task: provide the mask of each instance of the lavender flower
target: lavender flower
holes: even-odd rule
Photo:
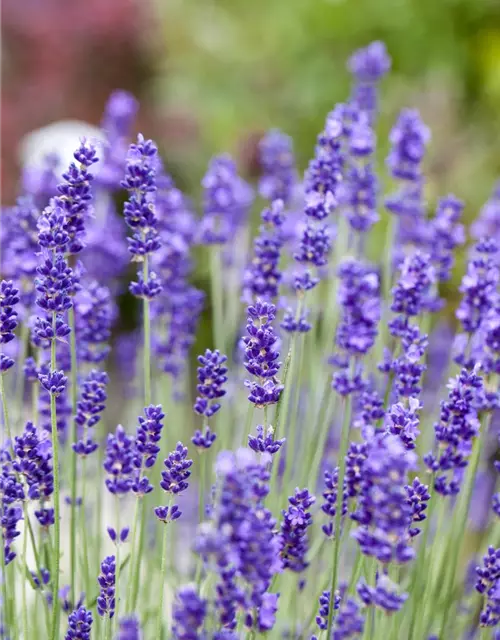
[[[276,403],[279,399],[283,388],[276,377],[282,363],[277,362],[280,353],[273,349],[277,341],[277,337],[271,324],[276,314],[276,306],[259,300],[247,308],[248,315],[246,328],[248,335],[243,338],[245,346],[245,367],[249,373],[259,378],[259,382],[245,381],[250,390],[249,400],[257,406],[263,406]]]
[[[106,389],[108,382],[108,377],[106,373],[92,370],[85,379],[82,385],[82,389],[79,402],[77,404],[77,413],[74,419],[83,437],[77,442],[72,445],[73,450],[79,455],[89,455],[96,450],[98,445],[93,441],[91,437],[86,437],[86,431],[94,426],[100,421],[102,412],[104,411],[107,398]]]
[[[154,512],[156,516],[159,520],[165,524],[169,522],[174,521],[179,518],[182,514],[177,505],[172,505],[171,507],[167,506],[163,506],[155,507]]]
[[[115,590],[116,568],[115,556],[108,556],[101,562],[101,571],[98,577],[98,582],[100,590],[97,600],[97,610],[99,615],[113,618],[115,611]]]
[[[354,599],[348,598],[340,605],[339,612],[335,618],[332,635],[332,640],[344,640],[348,638],[352,638],[362,634],[364,627],[364,620],[359,611],[359,606]]]
[[[18,323],[18,315],[14,308],[20,300],[19,295],[19,290],[15,287],[11,281],[2,280],[0,284],[0,344],[5,344],[11,342],[15,337],[14,332]],[[0,356],[0,376],[14,365],[13,359],[2,353]]]
[[[186,490],[188,486],[187,481],[191,474],[190,469],[194,461],[187,458],[188,450],[181,442],[178,442],[176,448],[164,461],[165,470],[162,473],[162,480],[160,483],[161,488],[168,493],[176,495]]]
[[[117,315],[117,310],[110,291],[107,287],[101,286],[95,281],[91,281],[82,288],[75,297],[74,304],[75,308],[78,357],[79,361],[97,364],[105,360],[110,351],[109,342],[111,335],[111,329]]]
[[[139,622],[136,616],[130,615],[131,616],[122,617],[119,622],[118,636],[116,636],[116,640],[141,640],[141,631]]]
[[[198,361],[201,365],[197,370],[198,383],[197,388],[198,396],[194,405],[195,412],[208,418],[220,410],[220,403],[214,401],[224,396],[227,392],[223,387],[224,383],[227,382],[227,367],[223,365],[227,360],[227,356],[220,354],[219,350],[212,351],[207,349],[203,355],[198,356]]]
[[[348,68],[354,78],[354,86],[352,99],[357,108],[373,116],[377,109],[377,103],[378,83],[389,71],[391,67],[391,59],[388,54],[384,43],[379,41],[374,41],[364,48],[357,50],[349,59],[348,64]]]
[[[192,444],[197,447],[199,451],[207,450],[212,446],[216,438],[216,434],[211,431],[209,427],[206,427],[204,432],[197,430],[194,435],[191,439]]]
[[[3,546],[2,552],[4,556],[5,565],[7,565],[15,559],[16,553],[11,546],[15,539],[21,534],[17,529],[17,524],[23,517],[23,513],[22,509],[18,503],[24,499],[24,492],[22,484],[19,482],[12,467],[10,454],[4,450],[0,450],[0,524],[2,536]]]
[[[291,138],[278,130],[271,130],[259,141],[259,158],[262,169],[262,175],[259,181],[259,192],[262,197],[272,202],[276,200],[282,200],[285,205],[290,202],[297,179],[297,173],[293,149],[293,142]]]
[[[166,416],[162,411],[161,405],[151,405],[143,410],[145,417],[139,416],[138,420],[139,422],[136,435],[135,448],[137,454],[135,462],[136,467],[140,469],[144,468],[150,468],[155,464],[160,448],[157,444],[160,442],[163,426],[162,420]]]
[[[256,427],[257,436],[248,435],[248,445],[253,451],[261,453],[268,453],[272,455],[276,454],[278,452],[285,441],[285,438],[277,440],[274,439],[274,429],[270,424],[265,433],[264,432],[264,428],[261,424]]]
[[[407,493],[407,497],[412,509],[412,523],[418,523],[424,521],[426,518],[427,503],[431,497],[428,490],[428,486],[421,483],[418,477],[415,477],[411,485],[407,485],[405,489]],[[421,533],[419,527],[411,527],[409,530],[409,536],[414,537]]]
[[[117,425],[115,434],[108,434],[104,461],[103,466],[105,470],[109,475],[105,482],[106,486],[111,493],[117,495],[128,493],[132,489],[133,476],[135,468],[134,462],[136,455],[134,444],[134,439],[128,436],[121,425]]]
[[[372,587],[362,581],[357,586],[357,591],[359,596],[365,605],[370,606],[374,606],[380,608],[389,614],[399,611],[402,607],[408,598],[408,593],[400,593],[397,585],[392,582],[387,575],[383,574],[377,576],[376,585]]]
[[[419,428],[420,420],[417,412],[421,407],[419,400],[414,397],[410,397],[408,407],[401,403],[393,404],[386,414],[385,428],[387,432],[398,436],[405,447],[409,450],[414,449],[416,438],[420,433]]]
[[[476,571],[478,578],[475,588],[484,598],[484,606],[480,616],[480,624],[484,627],[495,627],[500,621],[500,549],[496,549],[489,545],[487,553],[483,558],[483,567],[477,566]]]
[[[205,619],[207,612],[207,603],[199,596],[194,588],[190,586],[185,586],[178,590],[176,594],[176,598],[173,607],[173,622],[172,629],[173,637],[177,640],[195,640],[200,637],[199,633]]]
[[[82,606],[70,613],[68,620],[68,629],[64,640],[90,640],[90,634],[93,620],[92,613]]]
[[[328,621],[330,605],[330,595],[331,591],[327,590],[322,592],[321,596],[319,598],[319,610],[318,614],[315,619],[318,626],[321,630],[326,630],[328,626]],[[334,610],[338,610],[340,605],[341,599],[340,594],[336,593],[335,598],[334,606]]]
[[[360,493],[356,512],[351,516],[360,526],[353,532],[353,536],[358,542],[363,554],[374,557],[384,564],[393,561],[401,563],[407,562],[414,557],[414,550],[408,543],[408,531],[412,518],[412,510],[407,498],[405,487],[408,472],[412,469],[415,463],[415,455],[407,451],[396,436],[378,434],[368,444],[367,456],[363,466]]]
[[[42,503],[49,499],[54,490],[54,485],[51,448],[47,440],[41,437],[36,428],[31,422],[27,422],[22,435],[15,437],[14,448],[15,457],[12,463],[12,467],[25,481],[28,489],[27,498],[31,500],[38,500]]]
[[[280,533],[281,556],[283,560],[283,566],[295,572],[300,572],[305,570],[308,565],[306,558],[308,548],[307,529],[312,523],[312,516],[308,510],[315,501],[315,497],[309,494],[307,489],[300,490],[296,488],[294,496],[289,497],[289,506],[287,510],[282,511],[283,519],[281,526]]]
[[[451,194],[439,200],[435,217],[431,224],[431,232],[432,242],[430,247],[431,255],[431,260],[435,267],[437,280],[441,282],[449,280],[451,276],[451,272],[454,262],[454,250],[465,243],[465,232],[464,227],[459,221],[461,217],[464,206],[463,202]]]

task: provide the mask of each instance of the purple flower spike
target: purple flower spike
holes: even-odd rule
[[[207,602],[201,598],[193,587],[189,586],[185,586],[178,590],[173,607],[173,619],[172,632],[175,640],[191,640],[199,637],[199,632],[204,622],[207,612]]]
[[[27,422],[22,435],[16,437],[14,443],[14,451],[15,457],[12,464],[13,469],[24,478],[28,489],[27,496],[29,500],[38,500],[43,502],[49,498],[53,493],[54,488],[53,483],[52,452],[51,447],[47,448],[44,447],[45,441],[41,438],[39,433],[35,427],[31,422]]]
[[[20,302],[19,291],[14,285],[12,281],[8,281],[2,280],[0,284],[0,344],[4,344],[9,342],[14,339],[14,332],[18,323],[18,315],[14,308]]]
[[[478,579],[475,585],[476,590],[483,596],[484,604],[480,617],[480,624],[484,627],[494,627],[500,623],[500,548],[496,549],[491,545],[483,559],[483,566],[476,567],[476,571]]]
[[[116,635],[116,640],[141,640],[141,630],[140,626],[139,621],[135,615],[129,615],[131,616],[122,617],[119,622],[119,627],[117,637]]]
[[[197,430],[194,435],[191,439],[192,444],[197,447],[200,452],[209,449],[213,444],[216,439],[216,434],[211,431],[207,426],[204,432]]]
[[[146,468],[150,468],[155,464],[160,448],[157,443],[160,443],[163,426],[162,419],[166,416],[162,411],[161,405],[151,405],[144,409],[144,417],[140,416],[138,417],[139,424],[137,428],[135,446],[138,455],[136,457],[135,466],[141,470],[143,466]]]
[[[131,490],[135,468],[134,462],[136,454],[134,444],[134,439],[128,436],[121,425],[117,425],[115,434],[108,434],[105,457],[103,466],[109,476],[105,481],[106,486],[111,494],[126,494]]]
[[[227,360],[227,356],[220,354],[219,350],[212,351],[207,349],[204,355],[198,356],[198,361],[201,365],[197,370],[198,383],[197,388],[198,396],[194,405],[195,412],[208,418],[218,412],[221,405],[216,400],[224,396],[227,393],[223,386],[227,381],[227,367],[223,365]]]
[[[115,556],[108,556],[101,562],[101,571],[98,577],[98,582],[100,589],[99,595],[97,599],[97,611],[100,616],[105,616],[112,618],[115,612],[115,591],[116,565]]]
[[[375,588],[362,581],[357,585],[357,591],[359,596],[365,605],[378,607],[384,610],[384,612],[391,614],[400,610],[408,598],[408,594],[399,592],[397,585],[392,582],[386,575],[383,574],[377,577]]]
[[[417,476],[411,484],[406,486],[407,497],[412,509],[412,522],[416,523],[424,521],[426,517],[427,504],[431,497],[427,487],[429,486],[422,484]],[[415,537],[420,533],[420,529],[417,527],[411,527],[409,531],[410,537]]]
[[[160,483],[161,488],[168,493],[176,495],[187,489],[188,485],[187,481],[191,474],[190,469],[194,461],[187,458],[188,450],[180,441],[176,447],[175,451],[171,452],[164,462],[166,470],[162,472],[162,480]]]
[[[266,433],[264,433],[264,428],[261,424],[256,427],[257,436],[248,435],[248,446],[257,453],[268,453],[272,455],[276,454],[280,449],[286,439],[284,438],[277,440],[274,439],[274,428],[270,425],[267,429]]]
[[[293,194],[293,190],[298,179],[293,148],[293,142],[291,138],[275,128],[267,133],[259,142],[259,158],[262,169],[262,175],[259,181],[259,194],[271,202],[280,199],[287,205]]]
[[[90,636],[93,620],[92,613],[82,606],[70,613],[68,620],[68,629],[64,640],[90,640]]]
[[[283,560],[283,566],[295,572],[300,572],[305,570],[308,565],[306,558],[308,547],[307,529],[312,523],[312,518],[309,509],[315,501],[315,497],[309,494],[307,489],[300,490],[296,489],[294,496],[289,497],[289,506],[287,510],[282,512],[283,519],[281,526],[280,534],[281,556]]]
[[[377,109],[377,102],[378,84],[383,77],[388,73],[391,67],[391,59],[383,42],[378,41],[374,41],[367,46],[358,50],[349,58],[347,67],[353,76],[355,82],[353,90],[352,101],[357,108],[373,116]]]
[[[52,395],[58,396],[63,393],[66,387],[67,379],[63,371],[53,371],[45,374],[40,372],[39,379],[42,386]]]

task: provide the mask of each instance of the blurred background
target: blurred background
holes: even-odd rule
[[[12,204],[18,192],[19,171],[18,144],[25,133],[61,119],[77,119],[98,125],[108,95],[115,88],[130,90],[141,101],[137,128],[157,140],[171,172],[181,188],[195,194],[210,155],[224,150],[234,154],[244,175],[251,177],[256,171],[256,144],[262,132],[272,125],[294,137],[299,166],[303,169],[313,151],[316,136],[333,104],[348,97],[349,79],[344,63],[353,50],[375,39],[384,40],[393,59],[393,71],[384,81],[379,136],[381,160],[385,152],[387,133],[400,107],[417,106],[432,131],[433,141],[428,156],[429,200],[452,189],[467,202],[466,216],[470,221],[488,196],[500,171],[498,136],[500,132],[500,1],[491,0],[291,0],[271,2],[262,0],[88,0],[84,3],[62,0],[2,0],[2,58],[3,72],[1,128],[3,204]]]

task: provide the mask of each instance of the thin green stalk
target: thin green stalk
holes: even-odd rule
[[[9,595],[10,590],[7,589],[7,578],[5,560],[5,555],[4,551],[5,547],[4,538],[3,527],[0,526],[1,547],[0,550],[1,563],[2,573],[1,578],[2,582],[3,602],[4,604],[1,610],[2,615],[1,620],[3,624],[8,632],[10,628],[9,611]]]
[[[145,502],[144,498],[139,498],[140,502],[139,515],[139,539],[136,551],[136,562],[133,577],[133,585],[132,602],[131,606],[134,611],[136,607],[139,589],[142,549],[144,541],[145,529],[145,523],[146,519],[145,514]]]
[[[52,614],[52,640],[58,640],[59,636],[59,606],[58,601],[59,583],[60,561],[60,492],[59,469],[59,445],[57,427],[56,398],[54,394],[51,394],[50,399],[51,423],[51,433],[53,457],[54,503],[54,548],[52,580],[53,613]],[[56,367],[56,345],[55,340],[52,340],[51,347],[51,372],[55,371]],[[54,335],[56,314],[54,312],[53,317]]]
[[[71,499],[70,522],[70,584],[71,602],[75,603],[76,581],[76,515],[77,479],[77,454],[70,448],[71,463],[70,482]],[[75,319],[74,307],[72,306],[68,311],[68,322],[70,329],[71,382],[71,402],[72,408],[71,431],[71,443],[76,443],[77,439],[77,431],[75,419],[77,411],[77,382],[78,368],[76,346]]]
[[[29,327],[27,322],[22,322],[19,341],[20,343],[20,352],[18,360],[18,369],[16,373],[15,390],[15,407],[18,412],[17,416],[18,418],[17,423],[22,422],[23,412],[23,403],[24,381],[23,365],[26,358],[29,336]]]
[[[212,321],[214,345],[216,349],[219,349],[222,353],[226,353],[223,297],[222,280],[220,256],[220,247],[215,245],[210,248],[210,267],[211,297],[213,304],[213,316]]]
[[[309,455],[307,464],[304,465],[304,473],[308,473],[307,486],[312,488],[316,486],[317,476],[321,461],[325,451],[325,446],[328,436],[330,426],[328,410],[332,396],[331,382],[329,377],[327,377],[323,393],[317,420],[314,428],[313,437],[311,440],[311,447],[312,457]]]
[[[165,522],[162,543],[160,577],[161,582],[159,598],[156,632],[155,639],[161,640],[162,636],[163,618],[163,605],[165,584],[164,583],[164,579],[166,571],[167,546],[168,538],[168,526]],[[168,512],[170,512],[172,501],[171,497],[168,504]]]
[[[143,306],[144,342],[143,349],[144,401],[145,408],[151,404],[151,363],[150,359],[151,349],[151,332],[150,309],[150,302],[147,298],[143,298]],[[143,278],[146,283],[149,277],[148,262],[148,257],[145,255],[143,266]]]
[[[345,398],[343,398],[343,415],[341,439],[338,463],[339,470],[338,479],[338,488],[336,500],[336,509],[334,526],[335,536],[333,544],[333,561],[331,582],[327,637],[330,637],[332,631],[335,594],[338,578],[338,568],[341,536],[340,533],[342,514],[343,489],[345,477],[345,459],[348,447],[351,416],[351,407],[352,399],[350,394]]]
[[[251,431],[252,422],[255,406],[253,403],[249,402],[246,419],[245,422],[244,431],[241,438],[242,442],[242,446],[247,446],[247,441],[248,435]]]
[[[12,451],[13,443],[11,429],[10,425],[9,414],[7,404],[7,399],[5,391],[4,375],[0,375],[0,397],[2,402],[4,422],[4,427],[7,434],[7,438]]]
[[[28,611],[27,606],[26,579],[23,579],[22,584],[22,600],[23,622],[24,638],[29,639]],[[24,565],[26,571],[28,571],[27,558],[27,544],[28,536],[26,528],[27,515],[27,506],[24,502],[23,507],[25,525],[25,529],[23,533],[23,539],[22,556]],[[0,552],[3,553],[3,546]]]
[[[130,574],[129,579],[128,591],[126,603],[126,613],[130,613],[132,611],[132,607],[134,576],[134,572],[135,568],[134,564],[135,556],[135,550],[137,531],[137,525],[139,517],[139,508],[140,498],[137,496],[134,512],[131,540],[131,558],[132,558]]]
[[[85,455],[81,462],[81,494],[82,500],[79,512],[80,516],[80,522],[82,537],[82,548],[83,566],[85,593],[90,593],[90,571],[88,553],[89,548],[88,541],[87,527],[85,514],[86,498],[86,465],[87,461]],[[84,441],[86,438],[86,432],[84,435]]]
[[[116,499],[116,532],[117,536],[116,543],[116,562],[115,585],[115,615],[118,620],[119,615],[120,605],[119,591],[120,569],[120,543],[121,545],[120,536],[120,507],[119,498],[117,494]]]

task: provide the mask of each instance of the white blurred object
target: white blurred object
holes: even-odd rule
[[[73,154],[78,147],[82,138],[86,138],[90,142],[96,145],[99,162],[92,166],[92,172],[95,176],[102,164],[103,148],[102,144],[106,139],[101,129],[84,122],[73,120],[65,120],[56,122],[31,132],[24,136],[19,145],[19,157],[23,169],[43,170],[46,157],[52,154],[57,155],[59,162],[56,173],[57,177],[61,178],[63,173],[74,159]]]

